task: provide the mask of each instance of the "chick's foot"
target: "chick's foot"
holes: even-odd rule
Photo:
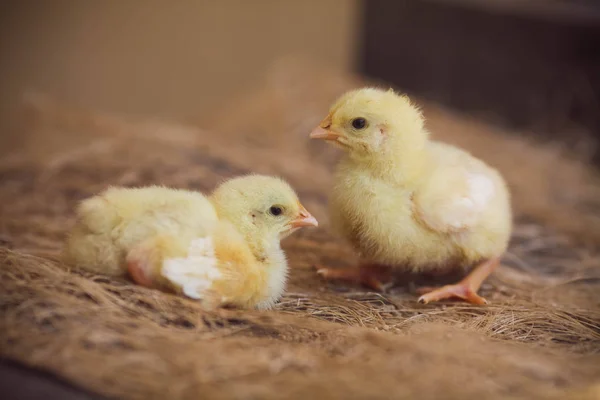
[[[328,280],[338,280],[356,283],[378,292],[383,292],[392,284],[390,268],[386,266],[374,265],[369,265],[365,264],[355,268],[328,268],[317,266],[317,274]]]
[[[163,260],[168,258],[185,257],[187,252],[183,241],[171,236],[156,236],[150,238],[135,246],[129,251],[126,257],[126,263],[128,272],[133,281],[139,285],[150,288],[159,288],[163,286],[165,282],[160,276],[160,270],[163,264]]]
[[[487,301],[482,297],[478,295],[467,285],[463,283],[445,286],[436,289],[428,287],[421,288],[417,291],[424,294],[420,297],[418,301],[423,304],[448,299],[456,298],[464,300],[469,303],[480,305],[487,304]]]
[[[147,263],[143,258],[135,259],[132,256],[127,262],[127,268],[131,278],[137,284],[141,286],[150,288],[154,286],[153,281],[147,273]]]
[[[469,303],[479,305],[487,304],[487,300],[476,294],[482,283],[499,264],[499,258],[493,258],[478,265],[473,271],[457,284],[447,285],[437,289],[424,287],[417,290],[422,295],[418,301],[423,304],[431,302],[454,298],[461,299]]]

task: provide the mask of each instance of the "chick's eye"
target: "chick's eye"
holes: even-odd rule
[[[271,214],[275,216],[278,216],[282,214],[282,209],[281,207],[273,206],[269,210]]]
[[[366,122],[367,122],[365,118],[359,117],[361,118],[356,118],[352,120],[352,124],[353,128],[358,129],[358,130],[362,129],[366,126]]]

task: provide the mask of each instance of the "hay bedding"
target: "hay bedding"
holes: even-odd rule
[[[151,121],[137,122],[61,107],[44,98],[31,99],[23,115],[24,149],[1,160],[0,303],[0,356],[50,372],[78,386],[111,397],[134,399],[219,398],[304,398],[318,394],[322,398],[515,398],[598,399],[600,394],[600,226],[596,225],[600,196],[593,172],[549,147],[541,148],[427,105],[430,127],[443,140],[459,143],[503,170],[514,192],[517,223],[510,250],[502,266],[481,290],[493,302],[487,307],[474,307],[459,303],[419,305],[408,287],[398,286],[385,296],[342,285],[325,284],[315,277],[312,264],[320,262],[342,266],[354,265],[353,252],[329,232],[325,208],[335,151],[304,140],[309,128],[320,120],[329,102],[341,91],[360,82],[294,59],[276,65],[263,86],[223,107],[206,130]],[[224,178],[252,171],[281,174],[297,189],[307,208],[322,222],[323,229],[303,231],[285,242],[292,269],[288,292],[274,312],[226,310],[206,314],[191,300],[138,287],[128,282],[68,271],[55,259],[71,222],[76,202],[111,185],[163,184],[208,191]]]

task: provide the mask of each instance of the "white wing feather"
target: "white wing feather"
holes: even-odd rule
[[[494,182],[487,176],[483,174],[469,173],[467,179],[469,190],[469,198],[472,203],[472,208],[476,211],[480,212],[484,210],[489,202],[493,197],[495,193],[495,189]]]
[[[429,204],[418,201],[417,207],[422,220],[432,228],[439,231],[456,230],[471,227],[477,223],[481,215],[486,209],[496,193],[494,182],[490,177],[483,173],[467,172],[463,176],[466,181],[466,191],[460,196],[449,197],[442,193],[432,197],[436,198],[437,200]],[[442,187],[438,190],[448,190],[448,194],[452,192],[451,188]]]
[[[165,278],[177,286],[182,288],[183,293],[187,296],[194,299],[202,299],[204,294],[212,287],[213,282],[221,277],[221,273],[217,267],[218,261],[215,255],[214,248],[211,238],[198,238],[191,241],[188,251],[188,256],[185,258],[164,259],[161,273]]]
[[[488,203],[494,194],[495,188],[492,180],[483,174],[467,173],[467,195],[456,198],[446,207],[447,211],[443,218],[445,223],[454,229],[458,229],[475,224],[482,212],[485,210]]]

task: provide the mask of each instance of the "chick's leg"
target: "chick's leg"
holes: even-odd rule
[[[361,284],[373,290],[381,292],[385,290],[388,285],[391,281],[391,271],[389,267],[380,265],[368,264],[362,264],[356,268],[329,268],[317,267],[317,274],[318,274],[328,280],[341,280]]]
[[[144,241],[130,250],[126,257],[127,268],[130,276],[134,282],[141,286],[155,288],[162,288],[165,283],[160,273],[164,260],[168,258],[185,257],[187,253],[187,248],[183,245],[182,241],[170,236],[156,236]]]
[[[499,264],[500,258],[493,258],[480,264],[459,283],[451,285],[447,285],[437,289],[425,288],[420,289],[420,293],[425,293],[419,298],[419,302],[425,304],[435,301],[451,298],[458,298],[466,301],[472,304],[482,305],[487,303],[486,299],[476,294],[483,282],[493,271]]]

